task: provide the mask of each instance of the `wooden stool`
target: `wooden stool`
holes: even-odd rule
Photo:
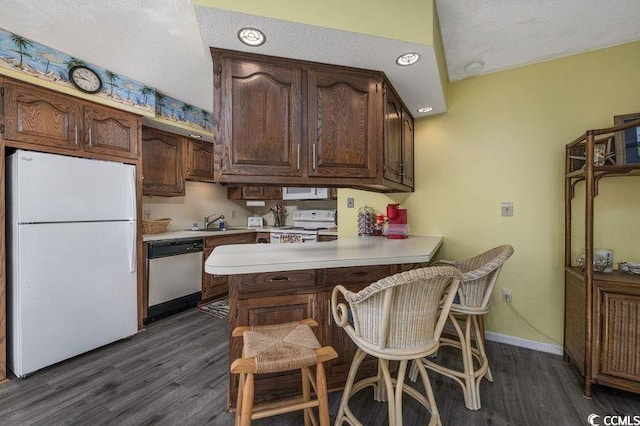
[[[236,419],[236,426],[250,425],[252,420],[286,413],[304,409],[305,426],[318,424],[312,408],[318,407],[320,425],[329,426],[329,416],[326,380],[323,363],[338,356],[331,346],[321,347],[311,328],[318,326],[317,322],[309,318],[298,322],[252,327],[236,327],[232,333],[233,338],[243,336],[243,357],[235,360],[231,365],[230,373],[239,374]],[[269,403],[262,407],[254,407],[254,374],[282,372],[300,368],[302,377],[302,397],[298,399]],[[310,394],[310,382],[314,389],[317,399],[312,400]],[[316,365],[315,380],[309,367]]]

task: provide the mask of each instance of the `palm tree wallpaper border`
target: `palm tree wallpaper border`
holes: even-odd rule
[[[140,111],[145,115],[152,113],[158,117],[184,124],[195,129],[212,132],[212,117],[211,113],[170,97],[158,94],[154,88],[96,65],[91,64],[62,52],[16,34],[0,29],[0,68],[4,68],[55,84],[72,88],[74,87],[69,80],[68,72],[71,67],[78,65],[89,66],[97,72],[103,81],[103,89],[94,95]],[[158,99],[161,105],[157,105]]]

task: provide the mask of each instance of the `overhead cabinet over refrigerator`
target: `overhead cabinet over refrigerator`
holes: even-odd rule
[[[47,366],[137,333],[136,210],[136,167],[119,163],[18,150],[7,158],[8,326],[8,366],[19,378]]]

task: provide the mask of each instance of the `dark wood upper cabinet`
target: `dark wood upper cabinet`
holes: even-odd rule
[[[220,102],[214,108],[214,114],[219,120],[219,131],[225,146],[222,155],[222,173],[228,175],[302,176],[299,160],[301,145],[301,137],[302,69],[281,64],[277,61],[266,59],[250,60],[232,55],[219,54],[214,61],[219,65],[218,71],[222,74],[220,87],[215,92]]]
[[[138,143],[140,127],[138,118],[128,113],[97,105],[84,106],[84,146],[86,151],[95,152],[123,157],[128,157],[134,159],[138,157]]]
[[[9,146],[83,156],[92,158],[121,159],[132,162],[138,158],[140,142],[140,117],[131,113],[80,100],[76,98],[25,83],[5,79],[3,86],[5,132],[4,137]]]
[[[403,127],[402,116],[402,106],[398,97],[395,92],[385,85],[384,102],[384,178],[397,183],[402,183],[402,131]]]
[[[377,150],[377,138],[381,124],[379,117],[379,95],[382,81],[378,73],[367,73],[337,70],[333,67],[325,68],[317,67],[309,70],[308,125],[308,135],[310,150],[308,167],[310,177],[367,178],[375,178],[375,154]]]
[[[383,95],[383,85],[391,86],[380,72],[212,48],[214,71],[214,169],[215,181],[223,184],[242,185],[354,187],[384,192],[413,190],[413,175],[403,178],[403,162],[413,161],[413,152],[404,156],[403,121],[403,105],[396,93],[391,105],[386,105],[387,98]],[[413,118],[406,112],[409,126],[413,130]],[[394,116],[387,117],[386,112],[393,112]]]
[[[184,195],[183,154],[184,149],[183,140],[181,136],[146,127],[142,127],[142,135],[143,157],[142,161],[143,169],[143,195],[177,196]]]
[[[414,145],[414,121],[412,116],[408,113],[406,109],[403,109],[402,120],[403,125],[402,128],[402,183],[413,190],[415,184]]]
[[[185,179],[189,180],[213,182],[214,178],[213,159],[213,144],[208,142],[191,139],[185,139],[186,150],[184,170],[185,174]]]
[[[7,81],[3,84],[4,92],[4,104],[5,140],[76,150],[81,149],[81,124],[80,120],[81,114],[80,105],[76,99],[27,84]]]

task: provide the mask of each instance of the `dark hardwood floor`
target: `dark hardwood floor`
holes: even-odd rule
[[[121,341],[40,371],[23,380],[14,379],[0,388],[0,425],[79,425],[98,424],[121,425],[231,425],[235,416],[225,411],[228,361],[227,356],[227,322],[194,309],[154,322],[143,332],[127,340]],[[488,351],[495,382],[481,384],[482,409],[478,411],[465,410],[459,386],[451,380],[431,373],[432,383],[444,425],[586,425],[589,414],[608,415],[640,415],[640,395],[596,386],[593,399],[585,399],[582,395],[580,379],[572,366],[564,364],[560,357],[506,345],[488,342]],[[365,390],[352,399],[350,406],[366,425],[386,425],[386,404],[373,402],[371,391]],[[405,425],[422,425],[429,421],[429,414],[410,398],[405,398],[404,409]],[[303,421],[300,413],[286,415],[253,422],[257,425],[300,425]],[[337,413],[341,392],[330,394],[331,417]],[[452,352],[442,350],[438,357],[454,358]]]

